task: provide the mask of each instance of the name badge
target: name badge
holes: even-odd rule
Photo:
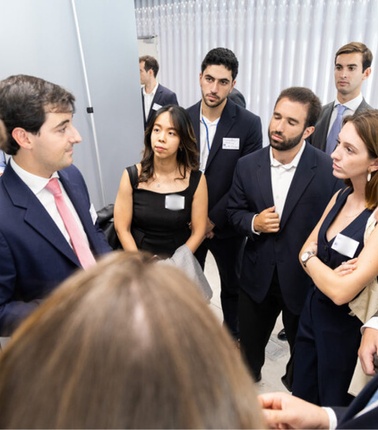
[[[156,111],[160,109],[162,106],[156,103],[154,103],[152,107],[152,109]]]
[[[338,234],[335,239],[331,248],[337,251],[337,252],[350,258],[353,258],[357,249],[359,245],[359,242],[353,239],[341,234]]]
[[[238,138],[232,138],[224,137],[222,143],[222,149],[231,150],[239,150],[240,146],[240,139]]]
[[[174,194],[170,195],[167,195],[165,199],[165,207],[166,209],[175,211],[182,210],[185,208],[185,197],[180,195]]]

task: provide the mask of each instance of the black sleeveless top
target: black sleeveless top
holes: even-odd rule
[[[367,221],[373,211],[366,209],[363,211],[348,225],[339,233],[350,238],[356,240],[359,244],[353,257],[350,257],[343,255],[332,248],[335,238],[332,238],[329,242],[327,239],[327,231],[333,221],[345,203],[348,196],[353,190],[350,188],[340,192],[334,205],[326,217],[319,231],[318,240],[318,258],[329,267],[333,269],[339,266],[342,262],[358,256],[364,245],[363,239]]]
[[[176,249],[186,242],[190,236],[191,232],[188,225],[191,221],[191,211],[193,196],[196,190],[202,175],[201,171],[192,171],[190,175],[189,186],[184,190],[179,192],[163,194],[144,189],[139,189],[137,178],[137,169],[135,165],[127,168],[133,189],[133,215],[132,219],[131,232],[138,248],[158,255],[162,257],[168,257],[172,256]]]

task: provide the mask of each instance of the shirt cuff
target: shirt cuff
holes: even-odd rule
[[[378,331],[378,316],[374,316],[368,320],[362,327],[361,329],[361,333],[363,333],[365,328],[370,328],[377,329]]]
[[[335,430],[337,426],[337,417],[335,412],[332,408],[326,407],[322,407],[323,410],[325,410],[329,418],[329,430]]]
[[[260,232],[255,231],[254,227],[254,223],[255,217],[259,214],[255,214],[252,219],[251,225],[251,229],[253,234],[260,235]]]

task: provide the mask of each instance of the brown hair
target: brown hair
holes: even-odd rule
[[[337,57],[340,55],[344,54],[357,53],[361,53],[362,55],[362,71],[364,72],[367,68],[371,67],[371,65],[373,58],[372,52],[370,50],[366,45],[360,42],[351,42],[343,46],[336,52],[335,57],[335,63],[336,65]]]
[[[343,124],[349,122],[353,124],[358,135],[365,144],[371,159],[378,158],[378,110],[366,110],[344,118]],[[366,207],[371,210],[377,207],[378,203],[378,176],[377,171],[371,172],[371,180],[366,183],[365,192],[365,197]],[[345,182],[348,186],[352,186],[351,182],[348,178]]]
[[[321,110],[321,104],[320,100],[309,88],[303,87],[290,87],[281,91],[281,92],[276,101],[274,106],[276,107],[278,103],[281,99],[286,98],[291,101],[303,104],[307,109],[307,115],[306,119],[305,128],[315,125],[319,117]]]
[[[0,428],[260,428],[264,425],[253,382],[232,341],[191,281],[179,270],[165,264],[155,263],[145,254],[118,251],[109,255],[88,271],[80,271],[63,283],[16,331],[0,358]]]
[[[159,64],[157,60],[153,57],[149,55],[147,55],[139,57],[139,63],[143,62],[145,63],[144,66],[145,71],[147,72],[152,69],[154,71],[153,72],[155,79],[157,75],[159,70]]]
[[[8,155],[15,155],[19,149],[19,145],[12,136],[12,131],[17,127],[23,128],[27,131],[37,135],[45,121],[47,112],[57,112],[61,113],[74,112],[75,108],[75,97],[69,92],[63,88],[57,85],[37,77],[25,75],[14,75],[5,79],[0,82],[0,117],[3,121],[6,128],[7,136],[7,140],[3,143],[2,148]]]

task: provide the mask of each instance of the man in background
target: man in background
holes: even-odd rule
[[[228,97],[235,85],[238,68],[238,61],[235,55],[231,50],[224,48],[215,48],[208,52],[202,63],[199,79],[203,99],[188,109],[194,128],[200,155],[200,168],[205,173],[208,187],[209,209],[206,238],[195,255],[203,268],[208,250],[213,254],[218,268],[221,284],[221,300],[224,322],[235,339],[239,339],[239,331],[237,314],[239,283],[238,273],[239,257],[245,236],[236,233],[228,222],[226,211],[228,196],[236,164],[241,157],[262,147],[261,121],[259,117],[232,102]]]
[[[352,42],[343,46],[336,52],[335,59],[334,77],[337,93],[336,100],[324,106],[323,107],[313,135],[309,139],[310,143],[330,155],[335,148],[342,123],[342,119],[346,116],[368,109],[373,108],[366,102],[361,93],[361,89],[363,82],[371,75],[371,65],[373,57],[372,53],[363,43],[357,42]]]
[[[144,128],[146,129],[154,114],[158,109],[166,105],[171,104],[178,105],[176,94],[172,91],[157,82],[157,76],[159,69],[158,61],[152,56],[147,55],[139,57],[140,78],[140,82],[142,86],[141,92],[142,94],[142,101],[144,120]]]
[[[96,257],[111,250],[96,222],[96,214],[91,204],[85,181],[78,169],[72,165],[74,146],[81,142],[81,137],[72,122],[75,97],[59,86],[32,76],[18,75],[0,81],[0,116],[6,128],[6,136],[1,143],[0,148],[11,157],[0,180],[0,336],[9,336],[24,318],[31,313],[46,296],[63,280],[80,268],[87,268],[94,264]]]

